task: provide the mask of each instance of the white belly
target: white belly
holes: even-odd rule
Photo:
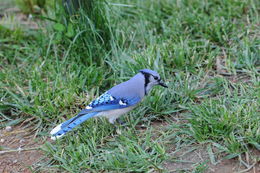
[[[106,117],[109,121],[110,123],[114,124],[115,120],[122,115],[130,111],[135,107],[133,106],[125,108],[121,109],[118,109],[112,110],[101,112],[96,116],[99,117]]]

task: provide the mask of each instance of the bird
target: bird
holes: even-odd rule
[[[159,85],[163,87],[168,88],[168,86],[164,83],[159,74],[155,71],[148,69],[141,69],[138,73],[128,80],[113,87],[100,96],[96,99],[89,103],[89,104],[86,108],[82,110],[74,117],[60,124],[50,131],[51,139],[55,140],[63,136],[77,126],[89,119],[95,117],[106,117],[111,124],[114,124],[117,119],[122,115],[127,113],[136,107],[143,99],[148,93],[152,88],[154,86]]]

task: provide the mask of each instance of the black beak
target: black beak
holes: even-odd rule
[[[164,82],[160,81],[159,84],[159,85],[163,87],[168,88],[168,87]]]

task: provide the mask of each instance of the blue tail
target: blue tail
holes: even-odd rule
[[[93,112],[86,114],[82,114],[81,111],[78,115],[64,122],[57,126],[50,132],[52,136],[51,139],[55,139],[54,140],[61,137],[74,128],[90,118],[96,115],[99,112]]]

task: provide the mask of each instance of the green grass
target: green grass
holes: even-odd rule
[[[40,163],[34,170],[57,170],[72,172],[83,172],[87,170],[94,172],[136,172],[167,171],[164,162],[176,163],[179,158],[175,153],[180,152],[186,153],[185,148],[205,147],[209,156],[209,161],[194,163],[192,167],[178,171],[205,172],[210,164],[218,164],[222,159],[238,158],[242,164],[244,154],[254,150],[260,150],[259,80],[260,60],[259,14],[260,4],[255,0],[200,1],[148,0],[127,0],[121,1],[113,0],[101,1],[90,1],[95,8],[77,11],[77,15],[68,16],[58,4],[43,15],[55,20],[37,20],[42,29],[32,30],[19,25],[0,23],[0,94],[1,100],[0,107],[1,113],[0,126],[15,125],[32,118],[27,126],[34,126],[39,138],[46,138],[52,127],[73,116],[87,104],[112,86],[128,79],[141,69],[146,68],[156,69],[170,86],[167,90],[156,86],[140,106],[123,118],[126,122],[125,126],[116,129],[105,120],[91,120],[83,124],[64,138],[54,143],[46,142],[42,148],[50,160]],[[251,160],[260,160],[259,156],[250,155]],[[12,15],[0,20],[10,21]],[[157,126],[158,122],[164,126]]]

